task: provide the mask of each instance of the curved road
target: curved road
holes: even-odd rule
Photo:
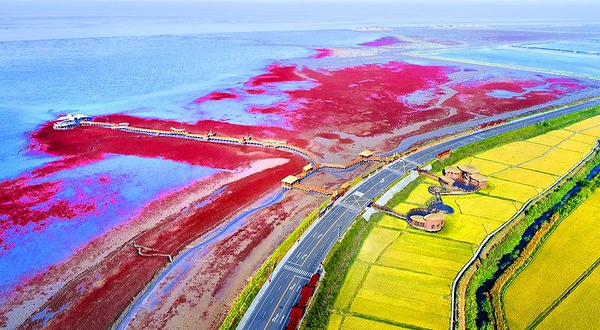
[[[241,321],[237,329],[258,330],[281,330],[287,325],[289,312],[298,299],[301,287],[308,282],[310,275],[316,272],[324,258],[338,239],[371,200],[384,192],[392,183],[406,174],[410,170],[435,158],[436,155],[446,150],[454,150],[480,140],[594,106],[600,105],[600,100],[596,99],[546,112],[536,114],[509,122],[505,124],[442,142],[395,161],[363,181],[344,196],[336,201],[333,207],[321,218],[314,223],[288,253],[276,268],[269,281],[262,288]]]

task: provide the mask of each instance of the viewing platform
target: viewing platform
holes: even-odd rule
[[[53,128],[57,130],[63,130],[72,129],[80,125],[81,122],[84,121],[92,120],[92,117],[82,114],[68,114],[57,118],[53,124]]]

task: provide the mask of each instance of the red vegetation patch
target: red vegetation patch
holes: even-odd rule
[[[267,68],[268,72],[254,77],[247,82],[246,85],[254,87],[273,83],[290,82],[301,81],[306,80],[296,72],[296,65],[281,66],[277,64],[273,64]]]
[[[316,82],[316,86],[308,90],[289,91],[290,102],[303,105],[298,109],[287,113],[283,108],[280,112],[297,131],[307,131],[315,129],[316,123],[327,123],[326,127],[331,131],[339,131],[363,137],[388,133],[402,125],[426,120],[429,114],[421,112],[417,113],[397,100],[399,97],[419,90],[435,88],[449,81],[448,76],[454,69],[442,66],[422,66],[398,62],[390,62],[386,64],[369,64],[332,71],[313,71],[305,68],[301,73]]]
[[[465,121],[479,115],[491,115],[520,109],[545,103],[558,97],[565,93],[567,89],[577,89],[582,87],[574,80],[564,79],[545,79],[539,76],[534,79],[509,81],[503,80],[485,79],[452,84],[448,75],[461,70],[455,67],[418,65],[401,62],[390,62],[385,64],[369,64],[350,67],[337,70],[314,70],[302,67],[298,73],[290,66],[279,66],[275,64],[267,68],[269,73],[258,76],[260,81],[277,76],[277,81],[289,80],[273,73],[286,72],[283,77],[301,77],[314,84],[311,88],[280,92],[288,96],[288,100],[269,106],[256,106],[249,109],[249,113],[274,114],[282,117],[289,126],[307,141],[322,133],[334,133],[341,132],[362,137],[367,137],[390,133],[399,128],[417,123],[430,122],[418,129],[418,133]],[[526,92],[523,97],[517,97],[500,99],[486,94],[494,90],[504,90],[521,94],[531,87],[544,87],[537,91]],[[447,91],[441,88],[442,85],[450,86],[458,92],[440,106],[435,105],[446,95]],[[424,92],[424,99],[417,104],[406,102],[405,97],[416,92]],[[452,117],[447,117],[452,107],[457,110]],[[255,78],[248,81],[246,85],[257,83]],[[330,152],[339,152],[341,148],[333,148]],[[543,91],[549,87],[553,91]]]
[[[267,92],[263,89],[247,89],[246,91],[248,94],[259,95],[265,94]]]
[[[37,171],[46,174],[52,171],[66,168],[93,160],[101,159],[104,154],[132,155],[150,158],[163,158],[175,161],[215,168],[235,169],[248,164],[255,159],[282,158],[289,158],[289,153],[269,149],[201,142],[179,138],[159,137],[96,127],[82,126],[72,130],[64,131],[54,130],[51,125],[46,125],[33,134],[33,141],[39,144],[38,149],[43,151],[50,155],[63,157],[65,159],[50,164]],[[212,130],[218,134],[241,137],[247,134],[270,138],[285,138],[301,146],[307,145],[305,141],[293,138],[292,133],[280,128],[245,126],[212,121],[202,121],[195,124],[182,124],[178,122],[153,119],[145,119],[123,115],[113,115],[104,117],[96,117],[97,121],[127,122],[134,126],[168,130],[172,127],[180,127],[185,128],[192,132],[203,133]]]
[[[568,91],[579,90],[583,88],[583,87],[579,81],[573,79],[567,78],[550,78],[546,81],[550,83],[550,88],[552,89],[556,89]]]
[[[406,41],[401,40],[396,37],[392,36],[386,36],[388,37],[383,37],[376,40],[359,44],[359,45],[364,46],[377,47],[393,45],[398,44],[406,43]]]
[[[342,138],[339,134],[333,133],[321,133],[316,136],[319,137],[330,140],[337,140],[337,143],[342,144],[349,144],[354,143],[354,140],[353,140],[349,138]]]
[[[223,92],[215,91],[206,95],[195,100],[195,103],[198,104],[208,101],[215,101],[227,99],[238,99],[238,95],[228,92]]]
[[[334,53],[335,52],[331,49],[325,48],[317,48],[315,49],[316,53],[310,56],[310,58],[318,59],[332,56]]]
[[[245,87],[266,85],[271,83],[301,81],[312,83],[310,88],[291,90],[277,90],[276,86],[269,86],[268,93],[288,96],[286,100],[269,106],[253,106],[248,109],[248,113],[278,115],[295,133],[298,140],[310,141],[319,134],[329,132],[334,133],[341,132],[362,137],[368,137],[391,133],[397,129],[419,123],[430,122],[410,133],[418,133],[467,120],[479,115],[489,115],[516,110],[545,103],[562,95],[568,91],[582,87],[574,80],[536,76],[532,79],[501,80],[489,78],[453,84],[448,75],[460,71],[459,67],[415,65],[403,62],[389,62],[384,64],[366,64],[334,70],[299,68],[294,65],[280,65],[276,63],[266,68],[267,72],[250,79],[245,83]],[[515,93],[525,93],[523,97],[497,99],[487,93],[494,90],[503,90]],[[285,139],[292,143],[296,142],[286,139],[294,133],[279,131],[267,136]],[[444,85],[455,89],[457,93],[441,104],[436,106],[448,93]],[[385,44],[402,41],[394,37],[385,37],[372,43]],[[258,93],[255,88],[248,88],[239,92]],[[527,92],[528,88],[543,87],[538,91]],[[414,101],[406,98],[415,92]],[[264,93],[265,89],[259,89],[260,93]],[[452,117],[446,117],[453,112]]]
[[[62,199],[56,195],[60,192],[61,182],[36,182],[50,174],[101,160],[107,154],[131,155],[149,158],[163,158],[175,161],[215,168],[238,169],[248,165],[255,160],[278,158],[294,159],[299,157],[279,150],[201,142],[177,138],[158,137],[96,127],[81,126],[72,130],[62,131],[55,130],[48,123],[31,135],[37,151],[61,158],[33,171],[30,176],[22,176],[16,179],[0,182],[0,230],[0,244],[3,244],[8,229],[25,227],[33,223],[33,230],[41,230],[50,218],[69,219],[97,210],[92,197],[78,192],[75,197],[68,200]],[[218,133],[241,137],[247,133],[263,137],[284,138],[292,140],[299,145],[306,145],[305,141],[292,138],[289,132],[278,128],[270,128],[250,127],[212,122],[201,122],[186,127],[193,131],[206,132],[211,129]],[[97,118],[116,122],[127,122],[144,127],[167,129],[173,126],[182,126],[176,122],[144,119],[120,115]],[[286,176],[273,172],[272,180],[277,181]],[[109,180],[108,176],[101,176],[98,181],[106,184]],[[222,207],[230,212],[232,208]]]
[[[45,327],[47,329],[107,329],[113,321],[129,303],[132,297],[143,288],[159,268],[163,267],[167,261],[165,257],[138,257],[132,247],[125,247],[101,262],[99,266],[87,271],[61,289],[50,302],[41,307],[51,313],[68,304],[67,309],[53,317]],[[242,180],[229,184],[222,193],[215,197],[211,203],[187,217],[176,217],[137,236],[136,243],[173,255],[177,253],[204,232],[230,215],[232,206],[243,207],[279,184],[281,178],[298,170],[306,162],[299,157],[294,157],[288,163],[250,176]],[[35,322],[30,319],[24,326],[28,328],[36,328],[40,326],[41,320]]]
[[[487,81],[467,82],[457,84],[452,86],[457,92],[454,96],[445,102],[444,105],[452,106],[465,112],[469,112],[474,114],[491,115],[523,109],[542,104],[557,99],[568,92],[585,88],[575,80],[561,80],[551,84],[544,89],[537,91],[531,91],[518,96],[503,98],[497,98],[487,94],[493,91],[500,89],[520,93],[524,92],[526,88],[544,86],[552,80],[548,79],[546,80],[516,80],[508,82],[491,82]],[[549,92],[547,88],[551,89]]]
[[[257,76],[244,83],[246,87],[266,86],[272,83],[310,81],[314,83],[310,89],[280,91],[289,97],[287,101],[268,107],[254,107],[250,112],[275,114],[284,119],[291,129],[266,126],[246,126],[214,121],[200,121],[194,124],[154,119],[145,119],[122,115],[96,117],[96,121],[127,122],[134,126],[168,130],[172,127],[184,128],[190,132],[203,133],[211,130],[219,135],[241,137],[247,134],[263,139],[280,139],[297,146],[307,148],[316,136],[337,141],[331,152],[343,152],[342,145],[354,143],[352,139],[342,137],[339,132],[364,137],[369,137],[390,133],[397,129],[420,123],[428,123],[414,130],[421,132],[468,120],[478,115],[491,115],[540,104],[556,98],[579,85],[572,81],[527,80],[505,82],[491,81],[469,82],[452,85],[448,75],[459,70],[453,67],[416,65],[400,62],[390,62],[385,64],[367,64],[335,70],[313,70],[306,68],[299,71],[295,65],[282,66],[275,64],[268,67],[266,73]],[[257,159],[280,158],[291,159],[288,163],[253,175],[231,184],[204,207],[189,215],[175,216],[136,237],[136,243],[174,255],[210,228],[268,191],[277,187],[282,178],[299,170],[307,162],[299,156],[271,149],[208,143],[178,138],[158,137],[93,127],[81,127],[68,131],[56,131],[48,124],[33,134],[33,141],[39,145],[36,149],[63,158],[36,171],[39,176],[79,164],[95,161],[110,153],[146,157],[160,157],[180,162],[217,168],[237,169]],[[107,328],[134,296],[166,262],[166,258],[138,257],[133,248],[125,247],[101,262],[100,266],[89,270],[63,288],[45,307],[51,313],[70,303],[65,311],[56,315],[46,327],[50,329],[75,328]],[[436,101],[445,96],[442,85],[450,86],[458,92],[440,106],[427,109],[412,107],[401,101],[401,97],[418,91],[429,90]],[[508,91],[523,92],[524,88],[545,85],[548,81],[553,91],[530,92],[521,97],[499,99],[486,94],[500,88]],[[42,198],[52,193],[52,187],[40,188]],[[209,98],[229,99],[233,93],[226,96],[211,93]],[[245,92],[261,94],[266,90],[253,88]],[[32,321],[26,327],[34,328],[40,324]],[[456,113],[450,117],[450,108],[456,108]],[[407,131],[404,136],[415,132]],[[385,44],[390,41],[378,41]]]

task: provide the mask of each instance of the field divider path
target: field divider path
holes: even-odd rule
[[[455,278],[452,285],[452,308],[450,329],[452,330],[456,329],[457,325],[458,301],[457,303],[458,295],[457,293],[458,289],[458,285],[462,277],[466,272],[480,257],[488,243],[499,233],[515,221],[535,200],[549,191],[558,185],[583,163],[589,159],[600,147],[600,139],[589,153],[585,157],[580,160],[563,175],[551,185],[535,196],[526,201],[522,206],[511,218],[495,230],[486,236],[473,256],[462,268]]]
[[[530,330],[534,329],[561,303],[587,278],[597,269],[600,264],[600,257],[594,263],[571,284],[568,288],[541,313],[534,319],[532,323],[525,328],[525,330]]]

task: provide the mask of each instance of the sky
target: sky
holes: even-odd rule
[[[0,17],[9,15],[30,16],[50,15],[55,16],[67,16],[74,13],[85,15],[132,15],[157,14],[161,16],[168,15],[197,15],[207,11],[212,14],[212,10],[226,8],[230,11],[244,13],[249,9],[248,15],[257,12],[269,12],[269,9],[290,9],[280,12],[284,17],[296,10],[301,14],[305,11],[323,11],[331,14],[353,12],[368,15],[380,9],[390,10],[395,14],[420,11],[425,15],[427,10],[433,10],[431,14],[454,15],[461,12],[490,15],[496,13],[512,12],[518,17],[523,10],[528,14],[533,16],[556,15],[561,12],[570,15],[577,13],[586,16],[600,7],[600,1],[596,0],[439,0],[282,0],[227,0],[223,1],[207,0],[50,0],[0,0]],[[227,12],[216,13],[227,17]],[[310,2],[310,6],[305,5]]]
[[[394,27],[443,25],[448,24],[511,25],[583,23],[587,24],[600,24],[600,0],[493,0],[401,0],[396,1],[376,0],[292,0],[232,0],[217,2],[212,0],[0,0],[0,41],[14,40],[72,37],[206,33],[290,30],[343,29],[359,26],[382,25]]]

